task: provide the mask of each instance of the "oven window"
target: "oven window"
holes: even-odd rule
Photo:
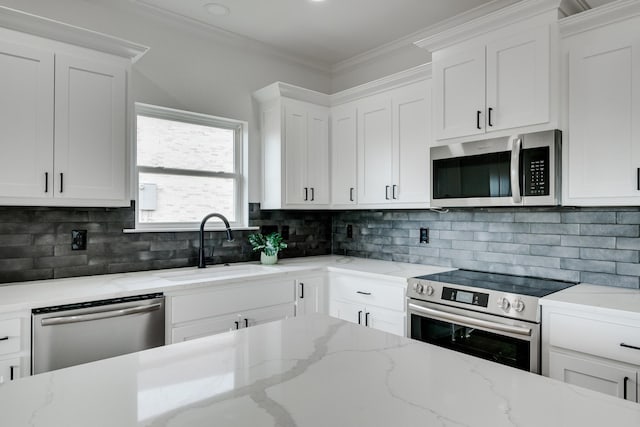
[[[466,198],[483,197],[508,197],[512,196],[510,178],[510,172],[511,152],[501,152],[439,160],[434,160],[433,165],[434,189],[434,199]]]
[[[506,336],[500,334],[423,317],[411,314],[411,338],[464,353],[509,366],[528,371],[530,370],[530,342]]]

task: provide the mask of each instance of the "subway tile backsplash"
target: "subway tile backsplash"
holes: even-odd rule
[[[604,285],[640,288],[640,209],[635,207],[613,208],[492,208],[452,209],[447,212],[423,211],[353,211],[333,213],[333,253],[379,259],[446,266],[501,273],[534,276]],[[418,242],[420,227],[429,227],[430,240],[428,244]],[[346,225],[353,225],[353,238],[346,238]]]

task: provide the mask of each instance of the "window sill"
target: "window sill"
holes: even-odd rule
[[[199,232],[199,228],[150,228],[128,229],[123,229],[123,233],[127,234],[140,233],[163,233],[172,232],[170,233],[179,232]],[[249,226],[233,227],[232,225],[231,230],[234,231],[256,231],[260,230],[260,227],[254,226]],[[222,232],[226,231],[226,228],[222,227],[206,227],[205,230],[207,232]]]

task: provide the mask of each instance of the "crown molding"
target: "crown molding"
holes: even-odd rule
[[[330,95],[331,106],[343,104],[349,102],[400,86],[431,78],[432,74],[432,63],[426,63],[370,82],[351,88]]]
[[[377,58],[409,46],[413,46],[415,41],[423,39],[431,35],[462,24],[515,3],[521,0],[492,0],[484,5],[474,8],[403,37],[352,57],[334,64],[331,68],[331,72],[334,74],[342,73],[358,67]]]
[[[221,40],[238,44],[244,48],[250,48],[265,54],[277,57],[289,63],[305,67],[317,71],[328,74],[331,72],[331,66],[327,63],[316,61],[296,55],[291,54],[270,44],[230,31],[221,28],[193,18],[171,11],[150,3],[145,0],[130,0],[131,2],[143,7],[156,16],[163,18],[172,18],[172,22],[177,22],[186,25],[191,30],[195,30],[206,37],[212,37]]]
[[[460,42],[468,40],[480,34],[495,30],[554,10],[558,10],[562,0],[522,0],[519,2],[463,24],[431,35],[421,40],[415,42],[415,45],[431,52],[433,52]]]
[[[562,0],[559,9],[563,17],[574,15],[578,13],[581,13],[587,10],[591,9],[591,7],[586,0]]]
[[[618,0],[563,19],[559,21],[559,30],[562,37],[567,37],[599,27],[638,16],[640,15],[640,1],[636,0]]]
[[[329,107],[331,106],[330,96],[326,94],[297,86],[282,82],[277,82],[258,90],[253,93],[253,97],[260,103],[265,103],[271,101],[280,97],[284,97],[301,101],[308,102],[318,105]]]
[[[125,58],[135,62],[139,59],[148,51],[149,47],[108,35],[35,15],[0,5],[0,26],[12,30],[95,50]]]

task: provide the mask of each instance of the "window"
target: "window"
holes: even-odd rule
[[[234,227],[246,227],[247,221],[246,179],[244,175],[243,153],[247,139],[245,122],[143,104],[136,104],[136,169],[137,183],[136,228],[150,230],[193,229],[198,227],[203,217],[209,213],[216,212],[223,214]]]

